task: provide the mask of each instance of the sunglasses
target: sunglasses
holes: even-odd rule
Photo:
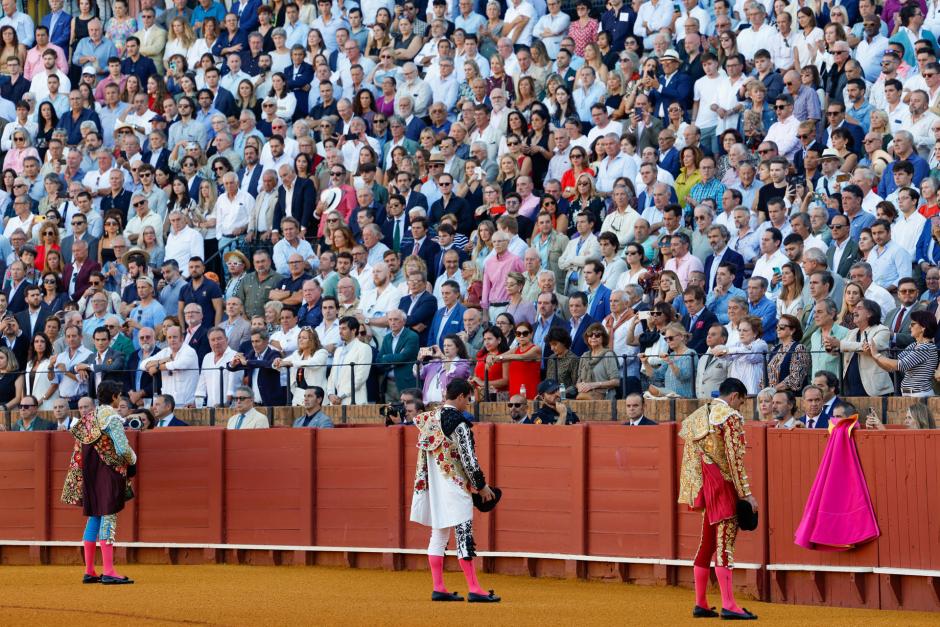
[[[25,404],[21,403],[20,405],[19,403],[19,408],[21,409],[30,408],[34,408],[38,406],[34,404]]]
[[[508,407],[513,408],[520,408],[524,406],[524,403],[515,403],[509,402],[511,403],[507,403]]]
[[[144,200],[141,200],[134,203],[133,204],[133,205],[135,208],[145,204],[148,201]]]
[[[603,338],[603,334],[599,332],[594,332],[588,335],[588,337],[593,338]],[[670,338],[665,338],[668,339]]]
[[[530,335],[530,332],[527,330],[519,330],[515,332],[516,337],[526,337]]]
[[[249,396],[233,396],[233,399],[237,401],[241,401],[248,400],[252,397]]]

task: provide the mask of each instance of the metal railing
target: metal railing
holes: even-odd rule
[[[324,369],[323,378],[328,381],[331,375],[336,383],[343,374],[337,375],[331,371],[339,367],[348,368],[350,404],[361,404],[369,400],[361,398],[357,390],[363,385],[363,380],[357,380],[356,369],[363,367],[369,367],[368,379],[382,375],[391,369],[403,366],[419,366],[432,361],[442,361],[430,359],[426,361],[350,363],[338,365],[330,364],[323,366],[283,366],[276,368],[269,366],[254,368],[241,367],[230,369],[224,366],[208,369],[174,369],[170,371],[161,370],[154,378],[167,375],[168,371],[175,375],[194,372],[201,376],[209,376],[218,377],[217,390],[222,390],[223,394],[231,391],[232,384],[226,381],[226,375],[230,376],[234,372],[244,372],[257,369],[277,372],[280,381],[287,380],[287,385],[278,383],[280,398],[267,398],[274,403],[264,403],[265,406],[292,406],[293,391],[298,385],[290,380],[290,371],[305,373],[311,369]],[[623,376],[639,365],[642,372],[642,364],[638,354],[616,355],[621,382],[616,395],[622,398],[628,391],[628,386],[634,382],[632,377]],[[139,391],[127,383],[134,380],[139,372],[148,377],[148,371],[123,369],[109,371],[103,374],[103,378],[124,382],[125,392]],[[695,361],[691,378],[692,394],[682,398],[697,398],[697,391],[695,385],[697,363],[705,358],[707,354],[699,355],[693,352],[685,355],[670,355],[671,359],[680,360],[687,359]],[[484,367],[481,390],[482,400],[492,398],[495,389],[491,384],[488,367]],[[766,385],[768,378],[768,366],[772,355],[768,352],[759,353],[762,359],[762,388]],[[838,358],[842,364],[842,353],[824,351],[806,352],[812,360],[812,354],[823,354],[831,358]],[[477,357],[466,358],[447,363],[466,362],[470,365],[471,378],[477,364]],[[80,397],[91,394],[87,380],[80,382],[80,387],[86,391],[66,400],[76,400]],[[34,375],[38,377],[46,377],[48,370],[32,373],[25,371],[13,371],[18,375]],[[543,375],[546,370],[546,364],[557,358],[553,356],[543,357],[540,369]],[[892,378],[896,388],[903,373],[895,372],[888,373]],[[834,374],[839,378],[840,390],[843,389],[843,373],[841,367]],[[887,349],[882,354],[894,357],[901,349]],[[575,358],[580,362],[594,357],[586,354]],[[420,368],[416,373],[416,380],[421,388]],[[807,374],[807,379],[811,380],[814,374],[811,367]],[[164,393],[162,388],[153,391],[153,395]],[[221,403],[212,403],[213,407],[225,406]],[[310,386],[306,383],[300,386],[302,389]],[[657,364],[653,369],[659,369],[663,365]],[[801,387],[793,392],[799,395]]]

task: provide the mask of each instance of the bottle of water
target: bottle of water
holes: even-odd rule
[[[560,399],[563,403],[566,399],[566,386],[562,385],[560,387]]]
[[[524,384],[520,386],[519,394],[527,398],[527,392],[526,387]]]

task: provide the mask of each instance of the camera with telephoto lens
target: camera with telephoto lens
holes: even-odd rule
[[[140,431],[144,430],[145,426],[143,420],[139,414],[133,414],[128,417],[125,423],[125,430],[135,430]]]
[[[401,423],[405,415],[406,410],[404,404],[400,402],[394,402],[382,406],[379,410],[380,415],[384,417],[386,426],[392,426]]]

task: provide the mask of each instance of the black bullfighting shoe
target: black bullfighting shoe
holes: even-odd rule
[[[496,595],[492,589],[489,593],[484,595],[471,592],[468,593],[468,603],[497,603],[501,601],[500,597]]]
[[[465,599],[455,592],[445,592],[433,591],[432,594],[431,600],[437,602],[461,602]]]
[[[715,608],[707,608],[696,605],[693,610],[692,614],[693,618],[712,618],[719,617],[719,613],[713,610]]]

